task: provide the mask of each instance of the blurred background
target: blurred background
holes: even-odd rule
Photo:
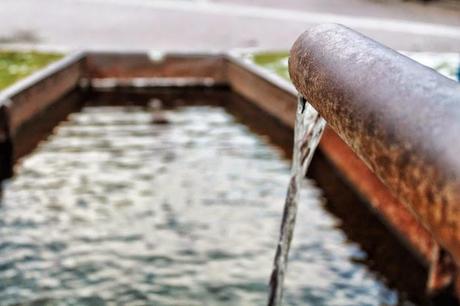
[[[0,306],[148,305],[203,306],[265,305],[267,288],[290,170],[292,129],[281,128],[282,144],[277,144],[270,138],[280,127],[280,121],[272,122],[251,109],[243,116],[244,103],[207,87],[201,91],[137,95],[101,92],[85,98],[78,111],[68,117],[29,155],[18,161],[15,176],[4,183],[0,203]],[[260,66],[284,84],[289,78],[287,71],[288,52],[295,39],[309,27],[324,23],[340,23],[371,37],[454,80],[460,80],[460,0],[409,1],[391,0],[11,0],[0,0],[0,100],[11,85],[76,50],[149,51],[148,59],[161,64],[163,52],[234,52],[240,60]],[[365,306],[442,305],[423,300],[426,272],[401,243],[388,238],[388,227],[367,208],[362,210],[357,200],[346,195],[349,188],[337,189],[337,199],[329,199],[314,181],[308,180],[303,186],[297,226],[289,264],[285,297],[286,305],[360,305]],[[416,293],[399,287],[402,266],[413,269],[408,278]],[[397,275],[395,282],[380,271],[387,269]],[[375,249],[383,265],[369,255]],[[353,209],[332,203],[356,204]],[[64,99],[63,106],[74,103]]]
[[[324,23],[340,23],[358,31],[431,67],[453,79],[460,79],[460,0],[346,0],[254,0],[250,1],[236,0],[30,0],[2,0],[0,4],[0,49],[48,51],[62,53],[77,50],[140,50],[194,52],[225,51],[242,49],[249,59],[287,78],[287,53],[292,44],[301,33],[313,25]],[[0,89],[49,62],[47,58],[20,58],[16,55],[2,53],[0,64],[6,67],[0,75]],[[55,60],[54,53],[49,60]]]
[[[242,48],[289,49],[296,37],[310,26],[321,23],[340,23],[359,31],[395,49],[410,51],[423,51],[456,52],[460,51],[460,2],[455,0],[411,1],[389,0],[251,0],[39,0],[2,0],[0,4],[0,44],[5,45],[33,45],[75,48],[97,48],[184,50],[226,50],[230,48]]]

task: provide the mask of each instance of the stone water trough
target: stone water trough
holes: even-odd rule
[[[457,275],[460,258],[460,115],[460,85],[384,46],[351,30],[338,25],[325,25],[310,29],[302,35],[291,50],[290,73],[293,85],[232,54],[214,54],[166,53],[153,56],[147,52],[79,52],[70,55],[0,93],[0,173],[3,180],[14,175],[13,167],[17,160],[31,152],[59,121],[80,108],[83,96],[96,93],[133,93],[155,91],[165,95],[178,91],[187,94],[218,92],[224,94],[229,104],[234,103],[260,126],[270,126],[269,137],[289,150],[292,146],[292,132],[296,111],[297,91],[320,112],[328,124],[308,176],[314,179],[324,192],[328,208],[350,225],[346,231],[350,239],[359,243],[373,258],[372,268],[395,282],[392,284],[416,295],[460,294],[460,280]],[[365,232],[384,227],[392,238],[388,240],[369,241]]]

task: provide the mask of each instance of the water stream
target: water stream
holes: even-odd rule
[[[293,158],[291,172],[291,176],[288,187],[280,230],[280,234],[273,265],[273,269],[270,280],[270,288],[268,303],[269,306],[281,306],[283,290],[283,284],[287,266],[289,250],[293,235],[296,219],[299,196],[299,189],[306,173],[325,126],[325,121],[310,104],[306,102],[304,98],[299,97],[298,102],[294,135],[294,143]]]

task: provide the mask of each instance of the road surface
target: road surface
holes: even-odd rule
[[[460,52],[460,10],[440,5],[427,5],[390,0],[383,1],[359,0],[245,0],[85,0],[0,0],[0,46],[24,45],[62,47],[73,49],[126,49],[141,50],[145,49],[168,50],[223,50],[242,48],[289,49],[295,39],[306,29],[316,24],[332,22],[344,24],[378,40],[391,47],[402,50],[421,51]]]

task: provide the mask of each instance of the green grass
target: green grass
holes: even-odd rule
[[[55,61],[63,57],[63,55],[55,53],[24,52],[0,51],[0,90],[4,89],[17,81]]]
[[[271,52],[267,53],[262,53],[248,54],[248,58],[256,64],[263,67],[268,70],[286,79],[286,80],[290,80],[288,72],[288,52]]]

